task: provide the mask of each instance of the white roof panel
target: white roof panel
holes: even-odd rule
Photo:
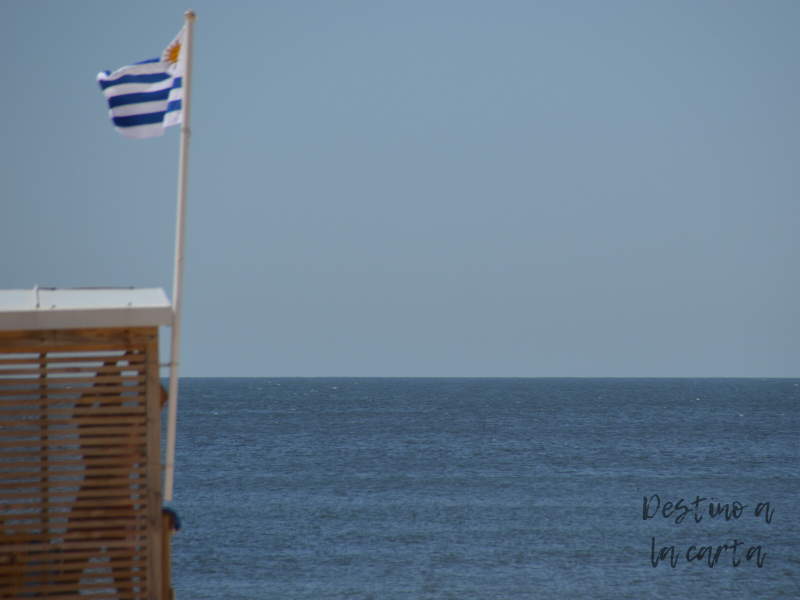
[[[120,327],[144,327],[164,325],[172,325],[173,314],[171,304],[162,288],[45,289],[36,287],[30,290],[0,290],[0,330],[29,330]]]

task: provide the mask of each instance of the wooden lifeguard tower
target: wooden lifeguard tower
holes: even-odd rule
[[[162,515],[161,413],[165,397],[159,378],[159,326],[173,325],[173,308],[162,289],[59,289],[0,290],[0,598],[118,599],[171,600],[168,517]]]

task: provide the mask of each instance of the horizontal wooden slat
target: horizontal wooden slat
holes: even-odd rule
[[[115,556],[110,556],[111,552],[107,551],[103,553],[80,551],[54,553],[50,555],[57,561],[55,566],[59,571],[67,573],[81,573],[86,572],[82,577],[89,578],[95,576],[102,577],[113,568],[119,567],[129,569],[133,576],[143,575],[144,568],[146,564],[146,556],[139,557],[139,553],[128,551],[116,551]],[[0,566],[0,574],[16,572],[40,572],[44,570],[42,565],[30,560],[30,564],[22,564],[15,566]],[[106,559],[101,562],[97,560],[99,558]]]
[[[59,543],[52,543],[45,546],[42,544],[30,544],[14,542],[2,546],[3,552],[8,553],[31,552],[41,551],[46,547],[50,552],[57,551],[82,550],[95,549],[99,552],[102,548],[115,549],[126,549],[139,555],[146,554],[146,540],[143,535],[140,539],[100,539],[88,541],[74,541]]]
[[[128,407],[116,405],[110,406],[70,408],[57,409],[61,412],[45,411],[40,411],[38,415],[34,414],[13,417],[0,410],[0,427],[45,425],[61,425],[67,423],[73,423],[77,425],[86,425],[116,422],[136,422],[146,419],[141,407],[134,406]],[[35,413],[38,411],[26,411]]]
[[[82,580],[86,583],[81,584],[80,589],[91,589],[89,585],[100,585],[105,588],[114,587],[114,581],[119,589],[124,587],[128,589],[141,586],[145,572],[136,569],[142,566],[139,562],[125,561],[114,561],[114,563],[101,563],[84,561],[71,564],[59,561],[48,567],[49,574],[48,583],[39,583],[52,591],[50,585],[76,583]],[[102,565],[102,570],[98,570],[90,565]],[[83,572],[92,568],[95,572]],[[33,568],[27,572],[35,572]]]
[[[46,481],[13,483],[13,487],[7,487],[5,483],[0,493],[0,498],[16,499],[34,490],[48,490],[42,494],[64,492],[67,496],[76,494],[80,488],[81,493],[86,493],[90,490],[134,490],[133,486],[143,486],[145,479],[141,474],[133,477],[108,475],[103,477],[93,478],[83,478],[64,481]]]
[[[30,353],[27,358],[23,357],[12,358],[8,355],[0,354],[0,371],[7,365],[37,365],[43,363],[51,364],[90,363],[100,364],[111,362],[115,363],[126,361],[132,364],[143,364],[145,360],[145,354],[143,349],[137,351],[125,349],[105,353],[95,353],[79,352],[72,356],[54,355],[47,355],[43,356],[39,353]]]
[[[125,520],[145,527],[147,518],[145,507],[141,509],[120,511],[123,516],[108,516],[96,517],[90,516],[90,511],[73,511],[58,513],[44,513],[39,517],[48,516],[53,519],[42,518],[38,521],[34,519],[16,519],[16,515],[8,515],[3,518],[8,522],[3,526],[8,535],[14,532],[20,533],[24,532],[47,531],[53,531],[52,536],[57,537],[56,530],[66,528],[72,530],[85,529],[83,523],[102,523],[107,520],[112,521]]]
[[[12,418],[17,419],[29,417],[36,417],[54,419],[66,418],[84,415],[142,415],[146,413],[146,408],[143,397],[142,402],[132,406],[103,406],[101,411],[100,407],[88,406],[67,406],[56,408],[3,410],[0,405],[0,426],[4,425],[6,421],[10,422]]]
[[[119,430],[118,433],[125,433],[133,429],[137,430],[146,428],[146,415],[118,415],[70,418],[66,416],[45,419],[5,420],[0,420],[0,426],[5,434],[14,435],[18,437],[26,435],[32,436],[39,435],[95,435],[99,432],[112,429]]]
[[[6,460],[11,461],[17,459],[30,459],[36,456],[42,456],[43,458],[60,457],[76,457],[99,456],[140,457],[144,458],[144,448],[138,446],[132,447],[96,447],[88,446],[82,448],[78,447],[63,449],[58,448],[54,449],[38,449],[34,447],[30,448],[20,449],[14,448],[13,451],[0,451],[0,468],[5,464],[14,464],[3,462]]]
[[[144,556],[140,559],[136,558],[137,554],[131,552],[117,553],[117,556],[109,556],[109,551],[99,554],[95,552],[70,552],[54,554],[53,556],[58,558],[57,568],[63,572],[81,574],[80,578],[105,577],[105,571],[111,572],[112,568],[119,568],[130,569],[132,575],[144,576],[144,569],[146,565],[146,557]],[[43,566],[39,564],[22,564],[10,566],[0,566],[0,579],[4,574],[35,573],[43,571]],[[109,557],[108,561],[89,561],[89,559],[104,558]],[[89,569],[98,570],[103,568],[103,572],[96,573],[83,571]],[[0,546],[0,557],[2,557],[2,546]],[[0,583],[0,592],[3,589]]]
[[[68,492],[74,496],[77,492],[77,487],[85,490],[110,488],[109,486],[117,488],[123,485],[118,483],[109,483],[124,479],[132,485],[140,486],[146,481],[145,474],[137,474],[132,478],[125,475],[108,475],[98,478],[76,478],[71,480],[63,481],[15,482],[13,487],[6,487],[7,484],[3,484],[3,489],[0,493],[0,517],[7,507],[3,503],[19,499],[21,494],[26,493],[30,490],[48,489],[52,491],[63,491]],[[33,504],[28,504],[29,509],[35,511],[40,510]],[[131,488],[131,493],[140,493]]]
[[[122,467],[118,468],[90,469],[67,471],[43,471],[39,474],[32,472],[26,472],[15,477],[29,479],[37,476],[41,479],[48,479],[34,482],[0,483],[0,490],[7,489],[15,489],[37,487],[54,487],[66,485],[73,485],[78,482],[85,482],[84,485],[89,485],[113,476],[126,476],[134,482],[146,474],[148,468],[144,466],[135,468]],[[73,481],[60,481],[61,478],[71,478]],[[0,482],[11,478],[9,477],[1,477]]]
[[[18,499],[20,495],[32,490],[48,489],[52,491],[64,491],[76,495],[78,487],[85,490],[93,489],[116,488],[121,486],[126,482],[140,487],[146,479],[146,473],[138,473],[131,476],[121,470],[121,474],[108,474],[100,476],[72,477],[65,480],[59,475],[59,480],[53,481],[45,479],[37,481],[20,481],[3,483],[0,497],[9,502]],[[0,517],[4,514],[6,507],[0,504]],[[32,505],[28,505],[32,511],[38,512],[39,508]]]
[[[146,514],[146,509],[143,505],[136,508],[131,506],[114,508],[94,505],[81,508],[77,508],[67,504],[60,506],[65,510],[58,512],[53,508],[57,505],[48,503],[44,505],[27,505],[29,509],[33,506],[42,506],[42,510],[24,513],[17,512],[0,515],[11,528],[11,522],[22,521],[44,520],[73,518],[80,519],[123,518],[135,518]],[[52,509],[48,511],[48,507]]]
[[[70,465],[69,469],[54,469],[47,468],[48,462],[38,463],[38,467],[28,467],[24,470],[20,469],[6,469],[0,472],[0,480],[10,480],[37,477],[70,477],[78,475],[90,477],[104,469],[117,469],[123,472],[131,472],[135,469],[146,468],[146,456],[137,456],[130,460],[122,460],[116,456],[116,462],[110,462],[106,464],[85,466],[81,464]],[[0,468],[7,466],[0,462]],[[81,463],[77,458],[74,462]]]
[[[17,376],[28,376],[19,378],[20,381],[27,381],[41,375],[53,375],[58,376],[82,373],[98,375],[116,374],[129,371],[135,373],[144,371],[144,362],[140,361],[131,365],[118,365],[120,364],[108,365],[104,364],[99,366],[86,365],[76,366],[54,366],[7,369],[0,362],[0,377],[7,378],[12,375]],[[74,361],[76,363],[87,362],[89,361]]]
[[[8,511],[19,510],[30,510],[35,507],[39,506],[49,510],[56,514],[65,514],[56,511],[63,509],[77,509],[108,508],[117,506],[122,507],[139,507],[145,510],[147,498],[145,494],[139,494],[140,498],[132,498],[124,496],[110,498],[94,499],[76,499],[68,497],[64,499],[58,498],[51,499],[45,503],[39,503],[30,501],[13,503],[6,501],[2,502],[3,509]]]
[[[146,543],[145,526],[135,529],[111,529],[107,531],[96,530],[91,532],[69,532],[64,534],[24,535],[25,543],[14,543],[12,551],[17,553],[42,551],[42,548],[62,549],[71,547],[84,549],[110,547],[115,542],[125,545],[130,548],[139,547]]]
[[[124,591],[141,589],[145,586],[145,582],[141,579],[132,580],[125,578],[135,573],[124,570],[119,574],[110,574],[101,576],[103,579],[112,578],[116,575],[117,579],[113,581],[104,582],[82,583],[78,586],[74,583],[55,583],[56,577],[48,578],[50,581],[40,583],[37,585],[26,585],[23,589],[25,596],[29,594],[44,595],[48,597],[55,594],[59,599],[63,598],[62,593],[74,591],[78,589],[87,591],[89,600],[96,597],[92,590],[106,590],[115,589],[116,591],[113,598],[119,598],[118,594]],[[82,597],[86,599],[87,595]]]
[[[106,399],[92,401],[88,399],[58,400],[48,403],[45,407],[36,408],[37,404],[41,405],[41,401],[29,401],[30,405],[15,408],[0,406],[0,419],[5,420],[30,421],[49,418],[56,419],[85,416],[126,415],[142,415],[146,408],[143,396],[120,397],[121,402],[107,402]]]
[[[15,490],[5,490],[0,493],[0,502],[12,502],[27,499],[67,498],[74,499],[125,497],[140,495],[145,488],[146,478],[128,479],[117,479],[109,478],[93,481],[58,482],[45,487],[45,491],[33,492],[27,490],[31,488],[19,488]]]
[[[131,438],[137,438],[146,435],[146,426],[132,424],[116,427],[112,426],[74,427],[55,428],[51,427],[39,430],[7,430],[3,432],[4,439],[21,438],[8,442],[3,442],[0,447],[23,445],[35,445],[48,443],[52,445],[70,445],[77,444],[84,445],[102,443],[98,441],[106,436],[116,436],[109,439],[108,445],[128,445]]]
[[[15,532],[17,538],[24,537],[28,548],[32,550],[40,549],[46,544],[60,546],[64,544],[88,542],[103,542],[111,540],[127,540],[132,541],[137,538],[145,539],[147,521],[145,519],[129,523],[124,526],[114,527],[106,527],[91,529],[72,529],[62,532],[25,533]]]
[[[157,327],[138,327],[134,328],[75,329],[55,330],[28,330],[0,332],[0,348],[6,351],[23,348],[28,352],[35,351],[39,348],[57,348],[61,352],[67,347],[76,347],[80,350],[85,350],[92,346],[107,347],[117,345],[121,345],[125,348],[137,345],[142,345],[157,339]]]
[[[0,491],[0,498],[12,501],[24,497],[29,497],[33,492],[38,497],[52,493],[64,492],[66,497],[73,497],[79,494],[85,496],[91,491],[111,492],[107,494],[97,494],[98,496],[111,495],[125,495],[139,490],[120,483],[112,483],[112,477],[96,480],[84,480],[61,482],[40,482],[36,484],[23,484],[18,487],[12,488],[3,487]],[[141,477],[128,480],[130,484],[144,487],[146,480]],[[80,494],[76,488],[80,487]]]
[[[145,600],[147,597],[147,592],[143,590],[140,592],[114,592],[109,594],[103,593],[92,594],[88,596],[77,593],[72,594],[65,592],[60,592],[58,595],[58,600]],[[28,590],[26,586],[25,590],[26,594]]]
[[[68,451],[63,456],[67,457],[76,465],[70,465],[70,468],[75,468],[77,464],[85,467],[80,471],[86,471],[90,473],[95,469],[110,465],[129,468],[136,468],[146,465],[146,457],[143,451],[130,453],[126,452],[106,452],[99,448],[86,448],[86,454],[90,449],[99,451],[89,456],[82,456],[80,451]],[[59,464],[45,460],[36,462],[38,453],[32,452],[21,458],[30,459],[23,463],[10,461],[6,462],[0,461],[0,478],[13,478],[27,476],[22,474],[39,472],[44,473],[50,473],[56,476],[61,473],[68,475],[70,471],[55,468],[51,469],[46,468],[52,463],[55,467]],[[88,463],[87,460],[95,460],[97,456],[103,456],[107,458],[107,462],[103,464]],[[22,470],[17,464],[37,465],[24,467],[31,470]]]
[[[23,476],[16,473],[34,475],[38,473],[46,473],[50,476],[56,476],[76,474],[91,474],[96,473],[98,469],[109,468],[123,469],[130,472],[134,469],[143,467],[136,467],[137,463],[117,458],[87,458],[81,459],[54,461],[29,461],[10,463],[0,462],[0,478]]]
[[[109,383],[142,382],[145,380],[145,376],[137,371],[131,375],[123,375],[111,373],[99,374],[88,373],[84,376],[72,377],[67,373],[54,377],[24,378],[8,378],[0,377],[0,387],[22,386],[35,387],[74,384],[83,384],[87,387],[109,387]],[[4,375],[1,371],[0,375]]]
[[[136,527],[141,528],[146,526],[146,514],[128,518],[84,519],[70,515],[69,520],[63,523],[41,523],[5,524],[6,530],[13,530],[17,534],[24,532],[34,532],[44,530],[52,536],[59,537],[61,534],[59,530],[64,530],[73,532],[98,529],[113,528],[121,528]]]
[[[146,502],[142,500],[123,497],[115,499],[96,498],[83,500],[64,499],[56,499],[46,502],[30,502],[22,503],[16,508],[9,504],[3,504],[4,511],[0,515],[0,519],[8,523],[8,527],[12,527],[12,523],[24,523],[38,521],[56,522],[60,520],[75,518],[81,520],[108,518],[131,518],[142,516],[146,510]]]
[[[36,596],[52,597],[53,594],[57,595],[58,600],[145,600],[147,597],[147,593],[144,589],[145,583],[140,584],[141,591],[120,592],[112,591],[115,586],[108,584],[100,591],[91,591],[88,596],[81,593],[73,594],[76,590],[72,587],[67,591],[63,591],[53,592],[53,589],[48,586],[43,588],[30,588],[36,590]],[[24,591],[26,598],[29,592],[29,587],[25,586]]]
[[[143,394],[145,390],[145,385],[108,385],[110,386],[62,387],[57,386],[25,389],[0,389],[0,402],[12,404],[19,400],[46,399],[52,398],[71,397],[79,398],[104,397],[125,393],[129,394],[134,393]]]
[[[131,433],[138,434],[146,434],[146,420],[142,416],[124,417],[116,417],[106,418],[61,419],[43,419],[7,422],[3,424],[3,435],[13,437],[24,437],[47,436],[51,438],[58,436],[90,436],[119,434],[123,436]]]
[[[10,362],[16,358],[38,354],[41,356],[33,358],[27,362],[53,361],[57,359],[67,359],[75,357],[81,360],[103,360],[106,356],[110,360],[122,357],[126,352],[136,355],[145,353],[146,345],[137,343],[128,344],[117,341],[90,343],[83,345],[73,342],[65,342],[48,345],[46,340],[27,345],[24,340],[8,342],[0,337],[0,362]]]
[[[48,361],[59,362],[90,360],[117,360],[127,356],[144,356],[144,346],[138,345],[134,348],[125,348],[122,344],[100,350],[93,350],[88,347],[75,352],[66,352],[61,348],[48,348],[38,345],[34,350],[22,348],[11,353],[4,345],[2,334],[0,334],[0,346],[4,351],[0,356],[0,364],[20,364],[39,363]]]
[[[108,590],[112,589],[123,590],[128,590],[144,588],[145,584],[142,580],[134,583],[125,583],[118,581],[115,583],[82,583],[77,589],[83,590],[87,590],[88,596],[79,596],[79,598],[95,600],[94,599],[100,597],[95,595],[92,590]],[[65,584],[41,584],[38,586],[25,586],[23,589],[25,596],[29,594],[42,594],[48,597],[56,594],[59,600],[65,596],[60,595],[65,592],[75,591],[76,587],[75,583],[67,583]],[[120,598],[119,592],[115,592],[111,597],[115,599]],[[143,591],[140,596],[145,596]]]
[[[145,559],[147,554],[147,546],[131,547],[108,548],[100,554],[90,549],[77,549],[65,550],[62,548],[55,548],[45,545],[38,548],[43,551],[38,554],[42,556],[54,555],[57,557],[64,557],[68,560],[80,560],[94,557],[115,560],[135,560],[138,558]],[[104,562],[92,563],[102,567],[109,564]]]
[[[43,419],[49,415],[85,415],[122,414],[128,413],[133,414],[140,414],[146,407],[145,398],[141,396],[125,396],[121,397],[105,397],[97,399],[56,399],[49,402],[42,408],[37,408],[37,405],[41,406],[42,400],[26,400],[24,405],[16,406],[0,406],[0,417],[9,419],[13,418],[23,420]]]
[[[86,491],[81,494],[70,491],[69,495],[58,493],[49,494],[42,502],[40,496],[29,498],[20,497],[2,499],[2,505],[6,511],[22,510],[29,511],[38,507],[45,511],[54,518],[62,518],[73,510],[85,510],[89,508],[109,508],[116,507],[138,509],[144,509],[146,504],[145,493],[139,489],[124,490],[102,490]],[[7,514],[7,518],[15,518],[13,514]]]
[[[136,375],[134,376],[105,376],[101,377],[53,378],[6,380],[0,381],[0,390],[5,398],[14,394],[26,395],[30,392],[43,393],[64,393],[71,389],[73,393],[93,392],[97,390],[105,394],[117,389],[124,391],[131,391],[125,388],[135,387],[145,381],[145,375]]]
[[[139,368],[128,366],[97,366],[87,365],[80,366],[57,368],[50,367],[33,369],[0,369],[0,379],[3,385],[10,384],[36,384],[46,380],[61,381],[69,377],[79,378],[83,381],[93,381],[104,377],[121,376],[131,377],[144,374],[144,368]]]
[[[35,362],[54,361],[59,359],[98,360],[109,360],[120,359],[124,354],[139,355],[145,353],[146,345],[137,343],[129,344],[113,341],[106,343],[99,342],[82,345],[71,342],[49,345],[43,341],[26,346],[24,341],[17,341],[9,342],[0,337],[0,364],[4,362],[10,363],[17,358],[32,357],[26,363]]]
[[[145,600],[147,597],[147,592],[142,591],[140,592],[116,592],[109,594],[103,593],[93,594],[90,596],[85,596],[79,593],[77,594],[70,594],[66,592],[60,593],[58,595],[58,600]]]
[[[120,479],[118,475],[108,475],[97,479],[78,479],[70,481],[43,481],[32,483],[20,483],[12,484],[18,487],[9,487],[8,484],[2,484],[2,489],[0,489],[0,497],[8,495],[8,498],[13,499],[24,493],[38,490],[63,491],[68,491],[73,490],[78,487],[84,491],[92,489],[104,489],[119,488],[126,489],[119,481]],[[143,474],[129,478],[125,478],[132,484],[141,485],[146,481]]]
[[[30,490],[38,489],[51,490],[42,494],[54,493],[61,488],[75,488],[74,492],[63,490],[66,495],[78,493],[78,487],[81,493],[98,489],[133,489],[128,486],[143,486],[145,482],[143,475],[127,476],[110,475],[101,477],[93,474],[91,477],[75,479],[64,481],[50,481],[22,482],[10,484],[4,484],[0,490],[0,498],[17,499]],[[10,485],[15,487],[5,487]]]
[[[82,435],[80,439],[76,438],[68,439],[61,438],[55,439],[22,440],[6,441],[0,442],[0,448],[35,447],[41,445],[49,447],[57,446],[78,446],[82,448],[101,445],[112,447],[117,446],[137,446],[145,442],[144,441],[141,434],[133,433],[126,428],[118,428],[126,430],[117,432],[125,436],[106,437],[102,436],[96,437],[95,432],[85,431],[81,430]],[[52,431],[52,438],[65,435],[60,432]],[[8,433],[4,433],[5,438]],[[133,427],[130,429],[137,429]],[[71,435],[78,435],[74,433]]]
[[[88,596],[77,593],[73,594],[65,592],[58,595],[58,600],[144,600],[147,598],[147,594],[144,590],[140,592],[115,592],[110,594],[104,593],[99,593]]]
[[[0,428],[3,432],[10,431],[14,428],[27,428],[23,429],[13,429],[19,431],[26,431],[32,434],[49,432],[55,434],[63,431],[76,430],[82,432],[94,433],[99,426],[128,427],[138,427],[146,425],[146,418],[144,414],[132,414],[118,413],[108,415],[89,417],[79,417],[75,418],[68,415],[53,415],[46,419],[0,419]],[[99,409],[95,414],[103,412]]]
[[[125,395],[99,395],[81,394],[68,390],[69,397],[61,398],[52,396],[44,398],[0,399],[0,416],[8,414],[16,410],[39,411],[44,412],[50,410],[66,410],[70,409],[81,410],[90,409],[96,415],[99,408],[129,408],[133,410],[139,410],[146,405],[144,394],[138,393],[134,387],[131,394],[127,389]]]

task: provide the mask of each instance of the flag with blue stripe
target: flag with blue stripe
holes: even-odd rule
[[[155,58],[124,67],[114,72],[105,71],[97,75],[97,80],[108,102],[111,120],[119,133],[130,139],[138,139],[163,135],[165,128],[182,123],[182,96],[183,54],[181,50],[185,31],[184,27],[159,58]]]

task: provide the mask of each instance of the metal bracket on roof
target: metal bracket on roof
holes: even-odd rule
[[[39,288],[38,284],[35,284],[33,292],[34,292],[35,308],[39,309],[40,305],[39,296]]]

